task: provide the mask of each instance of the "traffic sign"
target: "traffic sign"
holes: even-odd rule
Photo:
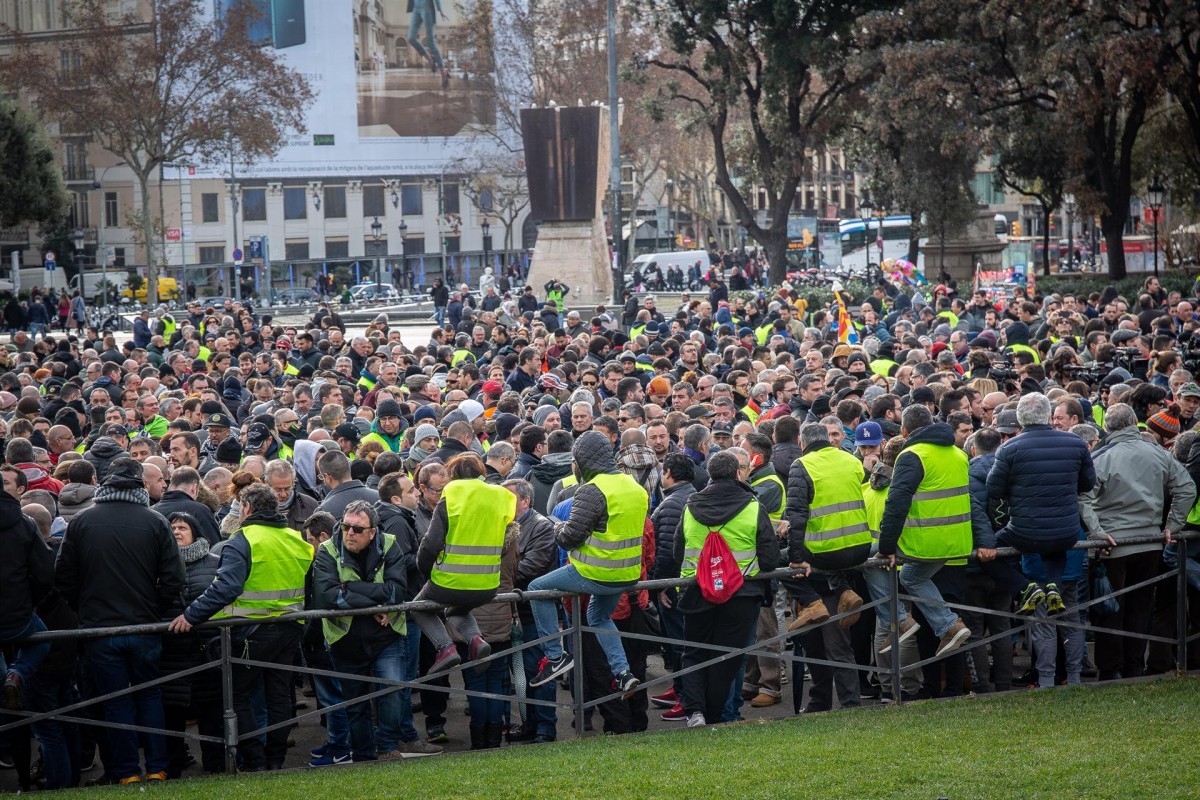
[[[54,251],[47,251],[45,255],[45,260],[49,262],[56,262],[56,255]]]
[[[56,261],[47,258],[44,264],[45,270],[50,271],[55,271],[57,267]]]
[[[234,264],[238,266],[242,265],[244,260],[244,254],[242,248],[235,248],[232,253],[233,257]]]
[[[178,242],[182,240],[182,230],[179,228],[168,228],[166,232],[166,237],[167,241]]]

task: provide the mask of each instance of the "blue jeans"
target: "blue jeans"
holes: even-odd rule
[[[587,610],[587,624],[592,627],[606,630],[612,633],[597,633],[597,638],[607,658],[611,671],[615,677],[630,668],[615,624],[610,617],[629,586],[615,587],[601,585],[582,576],[573,564],[568,564],[532,581],[528,587],[530,591],[553,590],[575,592],[592,595]],[[558,631],[557,604],[552,600],[530,601],[538,638]],[[563,651],[560,639],[550,639],[544,643],[543,648],[550,660],[561,658]]]
[[[447,307],[445,306],[435,306],[435,322],[438,327],[442,327],[444,325]]]
[[[551,739],[556,739],[557,721],[556,709],[552,706],[526,705],[527,726],[534,728],[536,734]],[[534,645],[521,651],[524,663],[526,680],[530,680],[538,672],[538,665],[545,652],[541,645]],[[536,700],[555,701],[557,689],[553,681],[538,687],[526,687],[526,697]]]
[[[158,678],[160,673],[161,636],[116,636],[85,641],[85,648],[96,689],[100,695],[116,692]],[[141,775],[138,747],[140,740],[145,750],[146,760],[145,767],[148,774],[168,770],[165,736],[158,734],[137,733],[120,728],[104,728],[111,751],[111,770],[117,779]],[[166,728],[159,687],[155,686],[109,699],[103,703],[105,721],[122,725],[137,725],[160,730]]]
[[[325,713],[326,740],[325,747],[327,753],[336,756],[350,755],[350,740],[347,713],[345,707]],[[343,702],[344,698],[339,680],[328,676],[312,675],[313,686],[319,706],[325,708]]]
[[[408,32],[408,38],[410,45],[424,56],[428,50],[428,54],[436,68],[441,69],[443,64],[441,55],[437,46],[435,33],[436,17],[435,3],[430,0],[417,0],[414,4]],[[421,46],[419,39],[420,31],[423,26],[425,34],[425,48]]]
[[[47,789],[63,789],[78,785],[81,766],[79,729],[76,724],[47,719],[33,725],[34,735],[40,745]],[[46,712],[73,704],[79,699],[70,676],[53,676],[41,672],[26,687],[29,711]]]
[[[347,707],[350,739],[354,760],[369,760],[375,757],[377,745],[379,753],[395,750],[401,737],[401,689],[398,688],[374,699],[378,716],[378,730],[373,729],[371,701],[361,701]],[[401,637],[389,644],[374,657],[347,657],[331,649],[331,656],[337,671],[388,680],[400,681],[409,679],[410,648],[407,637]],[[340,680],[347,701],[384,688],[380,684],[343,677]],[[411,730],[411,703],[408,712],[408,725]]]
[[[465,686],[468,690],[502,694],[509,693],[508,681],[509,657],[501,657],[488,662],[484,665],[488,668],[481,674],[472,669],[463,670]],[[470,696],[468,700],[468,708],[470,712],[470,726],[496,725],[504,724],[509,701]],[[510,648],[511,642],[493,644],[493,650],[498,651]]]
[[[17,673],[25,685],[29,682],[37,668],[49,652],[51,647],[51,642],[38,642],[38,643],[18,645],[15,661],[10,665],[5,665],[3,654],[0,652],[0,666],[5,674],[12,672]],[[20,640],[47,630],[45,625],[35,613],[26,624],[18,629],[0,630],[0,644]]]
[[[1185,542],[1186,576],[1188,586],[1194,591],[1200,592],[1200,563],[1197,559],[1200,554],[1200,540],[1189,540]],[[1178,569],[1178,552],[1180,544],[1176,541],[1165,546],[1163,557],[1164,565],[1170,569]]]
[[[938,638],[942,637],[958,617],[957,613],[947,607],[933,604],[942,602],[942,595],[932,581],[933,576],[945,565],[944,561],[907,562],[900,567],[901,590],[913,597]],[[885,627],[891,624],[892,606],[889,570],[884,569],[868,568],[863,571],[872,600],[883,600],[877,612]],[[901,602],[896,619],[901,622],[909,616],[905,607]],[[877,544],[872,544],[872,556],[878,551]]]

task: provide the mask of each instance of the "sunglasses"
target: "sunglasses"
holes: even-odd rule
[[[370,526],[360,526],[343,523],[341,527],[342,527],[343,532],[348,533],[352,532],[357,535],[364,534],[374,529]]]
[[[596,382],[586,382],[586,381],[582,383],[582,386],[586,388],[593,388],[598,385],[597,384]]]

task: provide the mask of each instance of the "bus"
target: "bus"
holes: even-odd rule
[[[839,225],[839,220],[835,218],[819,218],[790,215],[788,222],[788,262],[792,267],[835,269],[842,264],[842,252]]]
[[[841,242],[841,265],[851,272],[867,271],[868,264],[877,264],[881,261],[877,242],[882,236],[883,248],[883,259],[907,259],[912,228],[911,216],[905,215],[895,215],[878,218],[841,220],[839,227]],[[923,259],[919,255],[917,263],[920,268]]]

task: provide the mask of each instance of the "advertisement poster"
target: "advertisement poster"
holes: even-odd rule
[[[484,0],[213,0],[211,11],[218,20],[239,2],[252,2],[261,14],[250,33],[255,43],[275,48],[287,65],[304,75],[316,95],[306,114],[307,131],[290,135],[285,146],[271,162],[237,166],[238,178],[405,175],[438,173],[461,155],[467,142],[495,129],[497,96],[492,41],[492,5]],[[228,164],[199,165],[197,178],[228,176]]]

